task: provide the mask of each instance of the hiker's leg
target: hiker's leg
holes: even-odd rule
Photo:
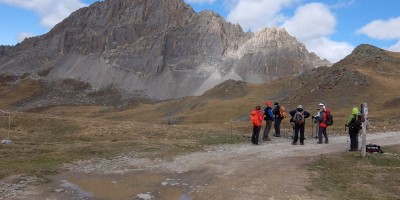
[[[293,143],[297,143],[298,139],[299,131],[299,126],[297,125],[295,125],[294,130],[295,132],[293,140]]]
[[[272,121],[268,120],[266,122],[266,126],[264,130],[263,139],[265,140],[269,140],[269,133],[271,129]]]
[[[275,130],[275,134],[276,136],[280,136],[280,129],[281,119],[280,118],[276,118],[275,121],[274,126]]]
[[[324,130],[323,134],[325,139],[325,143],[328,143],[329,142],[327,132],[327,128],[324,128]]]
[[[255,144],[258,144],[259,139],[259,135],[261,128],[261,126],[256,126],[255,140]]]
[[[353,150],[358,150],[358,140],[357,142],[358,138],[358,134],[354,132],[350,132],[350,149]]]
[[[300,143],[304,143],[304,137],[305,139],[304,135],[305,125],[303,124],[304,125],[300,125],[299,130],[300,128]]]
[[[323,127],[319,127],[318,136],[318,143],[322,143],[322,137],[324,129]]]
[[[257,127],[253,125],[253,133],[251,139],[251,141],[254,145],[256,140],[255,139],[256,135]]]

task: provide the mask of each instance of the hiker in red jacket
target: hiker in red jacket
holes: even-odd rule
[[[331,111],[329,110],[331,109],[327,108],[325,110],[320,112],[320,118],[321,120],[319,124],[319,128],[318,137],[319,141],[316,143],[321,144],[322,144],[323,136],[325,140],[324,143],[328,144],[329,142],[327,133],[326,129],[327,130],[328,125],[325,123],[327,119],[327,115],[329,115]]]
[[[256,108],[252,111],[251,111],[250,115],[250,119],[253,125],[253,132],[251,140],[253,144],[258,145],[258,141],[259,135],[260,132],[263,119],[263,114],[262,116],[261,108],[260,106],[256,106]]]

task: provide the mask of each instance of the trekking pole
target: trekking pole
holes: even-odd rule
[[[314,117],[311,118],[312,122],[311,121],[312,125],[312,139],[313,137],[313,131],[314,133],[313,129],[314,130],[313,126],[314,122],[313,119]]]

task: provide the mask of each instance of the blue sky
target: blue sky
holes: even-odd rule
[[[319,57],[328,59],[332,62],[336,62],[348,55],[358,44],[370,44],[387,50],[400,52],[400,0],[273,0],[184,0],[198,12],[205,10],[211,10],[219,14],[228,21],[234,23],[239,23],[245,31],[257,31],[263,28],[275,26],[285,28],[290,34],[306,45],[307,49],[311,52],[315,52]],[[92,4],[96,0],[0,0],[0,45],[14,45],[27,37],[42,35],[47,32],[56,24],[77,9]]]

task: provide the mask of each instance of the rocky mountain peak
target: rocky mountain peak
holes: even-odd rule
[[[261,31],[256,32],[256,35],[259,37],[263,37],[269,40],[279,40],[282,38],[287,38],[287,37],[295,39],[293,38],[295,37],[290,36],[287,31],[283,28],[276,27],[272,27],[270,28],[266,28],[259,30]]]
[[[61,79],[74,79],[88,84],[87,90],[79,93],[91,92],[108,88],[116,89],[123,98],[127,98],[140,96],[156,100],[203,94],[204,92],[218,84],[230,79],[254,83],[264,83],[281,77],[300,73],[306,70],[331,64],[320,59],[314,53],[309,53],[305,47],[283,29],[274,27],[264,29],[256,33],[244,32],[239,25],[227,22],[220,16],[210,11],[196,12],[182,0],[106,0],[78,10],[53,28],[50,32],[42,36],[27,39],[14,47],[0,47],[0,73],[26,74],[50,84]]]

